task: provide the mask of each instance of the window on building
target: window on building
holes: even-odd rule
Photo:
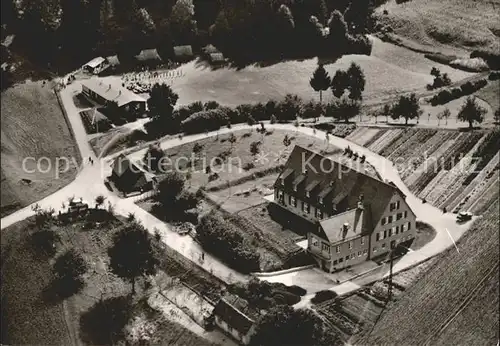
[[[323,213],[320,209],[316,209],[316,217],[320,219],[323,218]]]
[[[319,204],[323,204],[323,198],[320,197],[318,201],[319,201]]]
[[[349,249],[352,249],[353,245],[351,240],[349,243]]]
[[[364,249],[363,252],[364,255],[366,255],[368,251],[367,249]]]
[[[399,234],[400,228],[399,226],[396,226],[396,235]]]
[[[388,217],[388,223],[392,223],[393,221],[393,216],[391,215],[389,216]]]
[[[295,208],[297,205],[297,199],[293,196],[291,196],[291,203]]]
[[[340,253],[340,246],[336,246],[336,252],[339,253]]]
[[[322,251],[326,251],[328,252],[330,248],[331,247],[327,244],[323,243],[322,246]]]
[[[306,191],[306,197],[310,198],[308,197],[310,197],[310,192],[308,191]]]
[[[390,238],[393,234],[393,229],[392,228],[388,230],[388,235]]]
[[[384,230],[383,236],[382,240],[383,239],[387,238],[387,230]]]
[[[377,247],[374,247],[373,250],[374,253],[378,252],[377,251]]]
[[[394,211],[396,208],[396,203],[390,203],[390,211]]]
[[[334,260],[333,263],[333,265],[336,265],[338,261],[336,260]]]
[[[318,247],[319,246],[319,242],[317,238],[313,237],[312,238],[312,244],[314,247]]]
[[[387,221],[386,217],[383,217],[381,221],[381,225],[385,225],[387,222]]]
[[[308,203],[304,203],[304,207],[303,210],[308,213],[310,212],[310,205]]]
[[[404,225],[401,225],[401,226],[400,230],[402,234],[405,230],[406,224],[402,224]]]
[[[376,241],[379,241],[380,239],[380,232],[377,232],[376,235]]]
[[[411,230],[411,222],[408,222],[408,230]]]
[[[292,204],[291,200],[292,202],[292,197],[290,194],[288,197],[288,204],[291,205]]]
[[[396,209],[399,209],[400,207],[400,201],[397,201],[396,204]]]
[[[407,218],[408,214],[408,211],[404,211],[404,218]]]
[[[356,254],[354,253],[352,254],[351,255],[351,259],[354,259],[356,256]]]
[[[343,262],[343,258],[340,258],[338,261],[338,263],[342,263]]]
[[[359,251],[358,253],[358,257],[361,257],[362,255],[362,251]]]
[[[386,245],[384,242],[381,246],[383,250],[384,248],[385,250]]]
[[[365,236],[361,237],[361,245],[364,245],[365,241],[365,237],[363,237]]]
[[[349,255],[345,257],[346,262],[347,261],[351,258],[350,257]]]
[[[396,218],[396,220],[399,220],[403,218],[403,214],[401,213],[397,213]]]

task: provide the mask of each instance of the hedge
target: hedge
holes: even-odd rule
[[[223,109],[213,109],[211,110],[201,111],[193,114],[186,119],[181,122],[181,127],[185,133],[198,133],[206,131],[218,130],[222,126],[227,125],[229,118],[227,112]]]
[[[328,290],[324,290],[317,292],[315,295],[311,300],[312,303],[314,304],[318,304],[325,301],[334,299],[335,298],[338,296],[336,292]]]
[[[255,272],[260,270],[260,256],[256,248],[247,241],[235,230],[235,226],[230,223],[218,214],[210,213],[203,217],[196,229],[197,233],[197,238],[204,250],[217,256],[231,267],[243,273]]]
[[[458,87],[450,89],[446,89],[442,90],[437,94],[433,96],[430,100],[431,106],[441,105],[449,102],[455,99],[457,99],[463,96],[469,95],[482,88],[488,84],[487,79],[481,79],[474,82],[469,81],[463,84],[458,88]]]

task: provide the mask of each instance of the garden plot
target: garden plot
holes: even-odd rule
[[[459,159],[466,155],[479,140],[484,133],[478,132],[473,133],[469,133],[465,136],[462,136],[452,144],[452,145],[439,159],[439,164],[436,170],[435,165],[432,167],[427,167],[425,171],[421,175],[409,188],[417,194],[419,195],[425,188],[437,175],[441,171],[447,171],[454,167],[459,161]]]
[[[377,133],[374,135],[368,140],[363,144],[366,147],[370,147],[372,144],[383,136],[385,135],[386,130],[379,129]]]
[[[481,189],[481,185],[488,187],[491,181],[495,181],[493,175],[498,166],[500,159],[500,153],[497,153],[493,158],[476,177],[469,185],[464,188],[459,189],[458,193],[453,194],[449,199],[443,202],[443,206],[453,210],[464,201],[467,196],[469,201],[472,196],[476,195],[479,191],[476,190],[485,190],[487,188]]]
[[[347,139],[359,145],[364,146],[367,141],[368,141],[379,132],[379,129],[373,128],[363,127],[361,127],[357,129],[347,137]]]
[[[394,130],[387,130],[384,135],[368,147],[370,150],[376,153],[380,154],[380,151],[383,149],[393,141],[394,141],[403,133],[403,129],[396,129]]]
[[[435,188],[428,196],[428,201],[436,206],[440,206],[442,204],[457,191],[463,191],[463,186],[462,184],[470,173],[476,169],[477,164],[473,162],[472,154],[480,143],[479,141],[469,152],[466,156],[461,159],[451,170],[445,171],[446,174],[440,183],[439,188]]]
[[[454,140],[462,134],[455,131],[439,131],[432,138],[423,145],[417,154],[419,156],[413,157],[412,166],[407,166],[402,175],[402,178],[406,185],[411,185],[428,166],[436,163],[438,158],[453,144]]]
[[[474,190],[466,197],[471,197],[461,206],[462,201],[455,209],[457,211],[463,211],[461,210],[469,211],[479,199],[481,199],[485,191],[492,185],[498,188],[499,172],[497,165],[496,169],[488,174],[486,179],[478,184]]]
[[[357,321],[352,320],[340,311],[339,303],[335,300],[331,300],[315,308],[316,311],[327,320],[343,333],[343,335],[346,340],[353,335],[359,331],[359,327]]]
[[[398,147],[394,147],[393,151],[389,153],[386,157],[392,161],[396,160],[400,162],[406,162],[409,158],[413,159],[416,153],[421,151],[420,146],[421,144],[426,142],[430,138],[436,134],[437,130],[423,129],[417,129],[414,134],[409,137],[402,143]]]
[[[476,203],[472,205],[471,209],[469,211],[477,215],[483,214],[488,208],[492,204],[499,198],[499,193],[498,186],[500,182],[497,178],[497,180],[492,182],[492,183],[479,199],[477,199]]]

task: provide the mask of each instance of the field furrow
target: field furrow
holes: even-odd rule
[[[380,153],[381,150],[392,142],[396,140],[402,134],[403,130],[401,129],[397,129],[393,130],[389,130],[385,133],[386,134],[377,140],[371,145],[369,147],[370,150],[376,153]]]
[[[380,132],[380,130],[375,128],[367,128],[367,130],[359,134],[355,140],[355,144],[356,143],[362,146],[365,146],[368,141],[369,141]]]

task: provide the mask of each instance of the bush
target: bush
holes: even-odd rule
[[[296,285],[291,285],[293,286],[288,287],[288,291],[296,295],[301,296],[305,296],[307,292],[304,288],[301,287]]]
[[[317,292],[315,295],[311,300],[312,303],[317,304],[318,304],[325,301],[334,299],[338,296],[336,292],[328,290],[324,290]]]
[[[210,213],[203,217],[196,229],[198,239],[203,248],[208,252],[215,254],[223,261],[235,269],[243,273],[248,273],[260,270],[260,256],[255,247],[250,244],[235,230],[235,226],[216,213]]]
[[[500,68],[500,54],[491,52],[478,50],[474,50],[470,55],[470,58],[482,58],[488,65],[491,69],[495,70],[499,70]]]
[[[473,84],[469,81],[461,85],[462,95],[468,95],[473,93],[474,92],[474,88]]]
[[[216,130],[228,123],[229,118],[228,115],[224,109],[219,108],[211,110],[197,112],[193,114],[183,121],[182,120],[181,126],[184,132],[192,134],[193,133],[200,133],[202,132]]]
[[[500,71],[494,71],[489,74],[488,79],[491,80],[491,81],[500,79]]]

